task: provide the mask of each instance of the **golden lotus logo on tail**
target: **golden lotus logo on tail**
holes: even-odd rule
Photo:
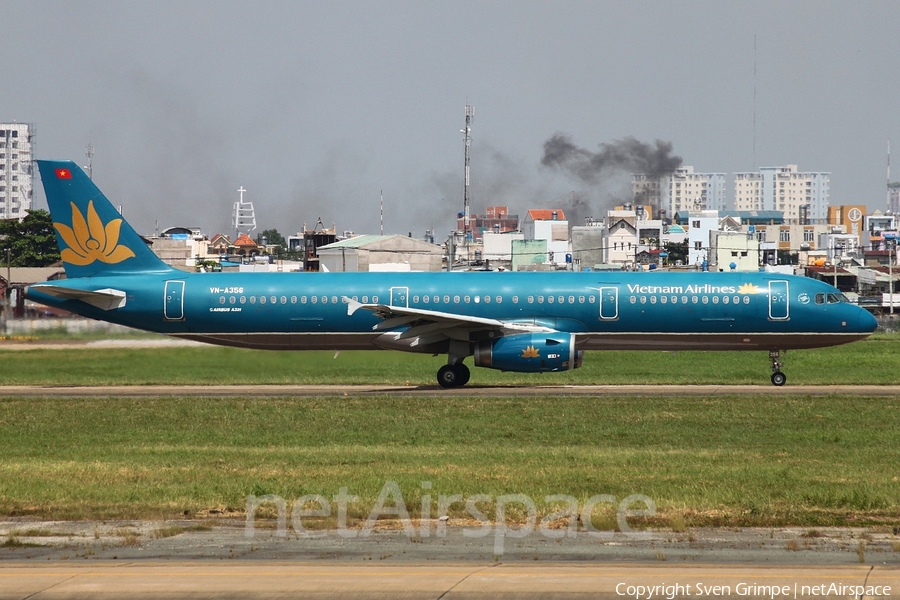
[[[533,346],[529,346],[524,349],[521,358],[539,358],[540,354],[538,350]]]
[[[64,262],[79,266],[86,266],[98,260],[108,264],[115,264],[136,256],[131,249],[118,243],[122,219],[118,218],[112,220],[104,226],[91,200],[88,204],[86,217],[79,211],[74,203],[70,203],[72,207],[72,227],[54,221],[54,226],[62,239],[68,247],[61,250],[61,257]]]

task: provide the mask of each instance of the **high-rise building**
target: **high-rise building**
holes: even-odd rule
[[[829,200],[830,172],[798,172],[796,164],[777,167],[765,167],[756,172],[735,173],[735,210],[774,210],[782,212],[786,221],[805,224],[814,224],[826,222]]]
[[[652,215],[658,215],[661,208],[665,208],[660,201],[660,178],[640,173],[632,173],[632,197],[633,205],[640,206],[650,206]]]
[[[33,183],[33,166],[34,126],[30,124],[14,123],[0,123],[0,219],[24,218],[32,205]]]
[[[900,214],[900,182],[888,182],[888,201],[887,210],[892,214]]]
[[[695,173],[693,166],[682,166],[670,174],[660,178],[660,196],[661,208],[667,210],[670,218],[674,217],[675,213],[681,211],[726,210],[726,177],[724,173]]]

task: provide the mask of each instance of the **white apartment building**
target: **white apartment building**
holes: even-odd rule
[[[526,217],[522,224],[522,229],[525,240],[546,240],[549,262],[559,265],[566,265],[566,255],[570,253],[569,242],[569,233],[568,222],[562,209],[532,209],[527,212]]]
[[[673,217],[677,211],[726,210],[726,175],[722,173],[695,173],[693,166],[682,166],[673,173],[660,178],[660,199],[661,207],[668,211],[668,217]]]
[[[796,164],[778,167],[765,167],[756,172],[735,173],[735,209],[740,211],[751,210],[775,210],[783,212],[786,222],[822,223],[826,222],[829,196],[830,172],[799,172]]]
[[[32,205],[33,181],[33,158],[34,126],[29,124],[13,123],[0,123],[0,219],[24,218]]]
[[[689,248],[688,260],[690,265],[701,266],[704,261],[709,261],[711,257],[709,252],[710,246],[710,233],[718,230],[719,224],[718,211],[707,210],[708,211],[691,212],[689,220],[688,238]]]

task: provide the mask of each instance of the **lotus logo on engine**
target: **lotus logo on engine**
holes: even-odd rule
[[[523,351],[521,357],[524,358],[539,358],[540,354],[538,350],[533,346],[527,346]]]

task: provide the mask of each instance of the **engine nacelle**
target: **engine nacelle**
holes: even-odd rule
[[[582,366],[583,352],[575,350],[575,336],[567,332],[550,333],[517,334],[479,342],[475,344],[474,355],[476,366],[516,372],[553,372],[570,370]]]

